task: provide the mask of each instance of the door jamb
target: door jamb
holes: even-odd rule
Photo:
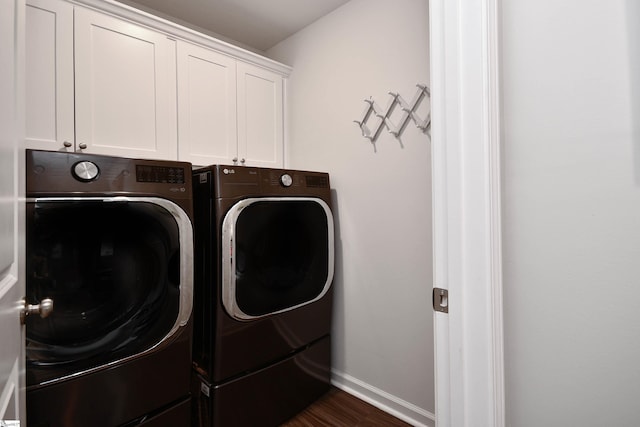
[[[478,425],[505,427],[504,382],[504,358],[502,304],[501,187],[500,151],[501,139],[499,0],[430,0],[430,46],[431,58],[434,249],[434,287],[448,289],[449,314],[434,313],[435,335],[436,423],[439,427]]]

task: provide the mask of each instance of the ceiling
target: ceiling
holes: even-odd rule
[[[296,32],[349,1],[350,0],[179,0],[118,0],[121,2],[157,15],[176,23],[220,36],[224,39],[236,41],[254,50],[265,51]]]

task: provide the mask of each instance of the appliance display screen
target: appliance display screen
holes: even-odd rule
[[[185,172],[184,168],[178,167],[150,166],[152,165],[136,165],[136,182],[162,183],[183,184],[185,183]]]

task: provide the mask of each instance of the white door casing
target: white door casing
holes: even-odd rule
[[[503,352],[500,187],[500,151],[499,0],[462,0],[455,2],[444,0],[430,0],[433,176],[434,234],[434,287],[449,289],[449,313],[435,313],[436,424],[440,427],[487,426],[504,427],[504,367]]]
[[[24,0],[2,0],[0,6],[0,89],[0,420],[25,420],[24,377],[24,333],[19,321],[20,301],[24,293],[24,181],[18,171],[23,170],[24,160],[23,140],[24,136],[24,80],[24,29],[25,11]]]

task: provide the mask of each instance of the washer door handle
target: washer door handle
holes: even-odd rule
[[[43,298],[39,304],[32,305],[27,303],[25,298],[22,301],[23,307],[22,307],[20,315],[21,324],[25,324],[27,316],[37,314],[39,314],[41,318],[46,318],[52,313],[54,304],[53,300],[50,298]]]

